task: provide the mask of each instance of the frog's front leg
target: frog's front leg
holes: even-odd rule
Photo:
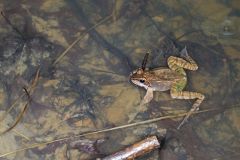
[[[150,86],[149,88],[148,86],[147,91],[143,99],[140,104],[141,106],[148,103],[149,102],[153,99],[153,90]]]
[[[181,129],[180,128],[188,119],[192,114],[194,112],[198,110],[199,109],[199,105],[201,104],[205,97],[203,94],[197,92],[183,91],[182,92],[183,86],[184,82],[177,82],[175,83],[174,83],[170,91],[171,97],[177,99],[197,99],[194,103],[192,107],[188,113],[187,113],[185,117],[179,125],[177,129]],[[184,81],[183,79],[182,81]]]

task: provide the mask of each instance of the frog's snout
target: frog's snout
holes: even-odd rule
[[[134,73],[135,72],[131,72],[129,76],[128,77],[128,82],[131,83],[132,83],[132,82],[131,78]]]

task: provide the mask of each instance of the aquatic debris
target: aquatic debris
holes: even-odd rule
[[[19,115],[17,117],[14,123],[9,128],[2,132],[0,134],[4,134],[10,131],[19,123],[27,109],[31,101],[31,97],[30,94],[32,93],[36,86],[39,78],[40,73],[40,69],[39,67],[34,78],[32,81],[31,85],[30,85],[27,90],[27,88],[23,88],[28,99],[28,103],[27,101]],[[12,110],[14,105],[13,105],[12,105],[7,112],[7,114],[5,114],[5,116]],[[24,96],[24,94],[18,97],[16,101],[13,103],[16,104],[14,103],[18,101],[17,100],[18,100]],[[2,120],[6,117],[3,116],[0,120]]]
[[[65,145],[67,146],[67,150],[71,150],[72,149],[77,150],[81,152],[85,152],[89,154],[97,154],[99,155],[100,153],[98,149],[98,146],[106,140],[104,139],[99,139],[93,140],[85,138],[84,137],[80,139],[81,138],[77,138],[73,137],[73,138],[66,139],[62,141],[59,141],[55,143],[50,144],[44,147],[36,148],[32,150],[33,152],[41,154],[48,154],[54,152],[60,148]]]
[[[150,136],[152,137],[147,137],[147,138],[128,147],[124,149],[106,157],[101,160],[116,160],[131,159],[135,159],[137,157],[143,156],[145,154],[150,152],[155,149],[160,148],[160,143],[157,137],[155,136]]]
[[[105,141],[105,139],[99,139],[94,141],[87,139],[81,139],[77,140],[73,142],[72,141],[69,145],[69,148],[74,149],[78,149],[78,150],[86,152],[90,154],[98,154],[100,153],[97,147],[97,146]]]
[[[233,36],[235,35],[237,31],[235,30],[237,30],[235,25],[233,21],[229,19],[225,19],[222,23],[220,27],[220,34],[223,36],[228,37]]]
[[[10,131],[19,123],[23,116],[27,108],[28,108],[29,102],[27,102],[24,107],[23,109],[16,119],[13,125],[6,130],[1,133],[2,134],[4,134]]]
[[[94,131],[90,132],[82,133],[77,135],[73,135],[69,137],[65,137],[53,140],[40,143],[35,143],[31,145],[12,151],[6,153],[0,154],[0,158],[5,157],[12,154],[23,151],[39,147],[54,143],[65,141],[73,138],[77,138],[84,137],[97,134],[104,133],[117,130],[122,129],[139,126],[140,125],[144,125],[156,122],[167,119],[170,119],[182,117],[186,115],[187,115],[187,111],[186,113],[181,113],[183,114],[165,116],[156,118],[143,121],[129,124],[124,125],[111,128]],[[219,107],[215,108],[207,109],[203,110],[194,112],[193,114],[197,114],[202,113],[219,110]],[[227,109],[231,109],[235,107],[236,106],[232,106]]]

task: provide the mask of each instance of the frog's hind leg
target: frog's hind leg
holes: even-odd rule
[[[197,99],[194,103],[192,107],[189,112],[188,112],[183,120],[180,124],[177,129],[181,129],[180,128],[188,119],[192,114],[194,112],[198,110],[199,109],[199,105],[201,104],[205,97],[203,94],[197,92],[183,91],[182,90],[184,86],[183,87],[184,80],[174,83],[170,91],[171,97],[177,99]]]
[[[167,61],[168,63],[168,65],[170,69],[178,71],[180,67],[181,68],[182,68],[195,71],[196,70],[198,69],[198,65],[196,63],[190,56],[186,56],[186,58],[185,56],[186,60],[182,58],[171,56],[170,56]]]

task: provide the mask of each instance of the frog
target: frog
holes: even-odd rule
[[[183,90],[187,84],[187,77],[186,70],[197,71],[198,67],[197,63],[189,55],[186,46],[180,51],[180,57],[174,56],[169,56],[167,59],[167,67],[159,67],[152,69],[146,69],[146,65],[149,53],[146,53],[141,67],[133,71],[130,75],[130,81],[134,84],[145,89],[146,89],[146,93],[144,97],[140,103],[141,106],[146,104],[150,102],[153,98],[153,92],[158,91],[162,92],[163,91],[170,91],[171,98],[176,99],[183,99],[187,100],[192,99],[196,99],[191,108],[186,114],[182,121],[178,126],[177,129],[180,129],[182,125],[183,125],[187,122],[189,118],[194,112],[199,110],[199,107],[205,98],[204,94],[198,92],[188,91]]]

